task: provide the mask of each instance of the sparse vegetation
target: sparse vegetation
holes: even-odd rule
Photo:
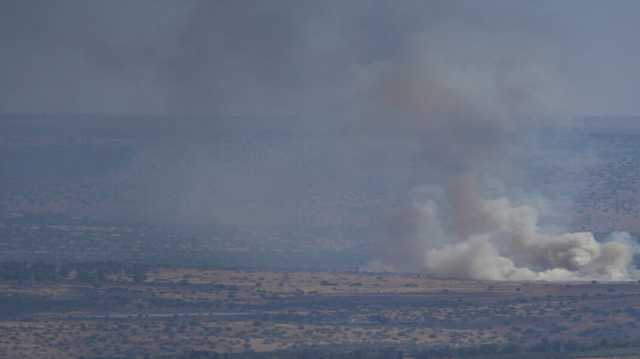
[[[164,358],[221,357],[219,353],[237,353],[227,358],[271,358],[269,352],[284,358],[305,358],[312,353],[335,353],[332,358],[379,357],[381,351],[414,358],[455,356],[474,358],[536,357],[525,353],[552,353],[562,347],[562,353],[613,350],[629,347],[639,339],[636,322],[640,317],[640,287],[635,283],[601,284],[585,283],[568,286],[549,283],[524,283],[441,280],[406,275],[339,272],[269,272],[160,267],[127,266],[115,263],[88,263],[60,266],[56,276],[39,275],[46,265],[5,262],[0,282],[2,307],[0,314],[0,356],[13,357],[53,358],[114,356],[123,357],[142,357],[153,354]],[[91,276],[84,278],[83,273],[102,273],[96,286]],[[142,281],[132,280],[133,274],[143,270]],[[19,268],[27,273],[15,278]],[[70,276],[69,271],[76,271],[78,275]],[[285,278],[288,285],[280,285]]]

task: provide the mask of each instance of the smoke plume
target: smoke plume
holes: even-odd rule
[[[549,226],[545,218],[561,217],[529,181],[523,170],[530,159],[526,138],[540,127],[559,125],[563,118],[582,114],[637,113],[640,109],[636,94],[640,92],[640,47],[638,43],[640,1],[568,1],[454,0],[352,1],[116,0],[107,1],[61,0],[4,0],[0,5],[0,112],[33,113],[160,114],[176,122],[154,139],[155,146],[137,155],[133,166],[136,185],[146,191],[139,203],[122,205],[162,223],[169,221],[206,227],[216,223],[251,228],[260,233],[279,233],[281,227],[306,233],[318,228],[358,229],[358,241],[384,232],[384,240],[375,244],[379,264],[398,271],[426,271],[435,275],[492,279],[621,279],[632,276],[633,246],[618,233],[602,244],[589,233],[562,233],[559,223]],[[387,231],[374,228],[378,210],[391,219]]]
[[[395,121],[410,127],[419,137],[423,147],[422,155],[418,164],[426,174],[422,176],[424,183],[418,185],[411,191],[408,209],[401,210],[392,226],[406,226],[403,232],[391,231],[387,239],[392,243],[382,256],[385,260],[372,262],[372,268],[411,271],[424,271],[435,276],[496,280],[572,280],[589,279],[622,280],[632,275],[633,250],[621,234],[612,235],[605,243],[600,243],[588,232],[563,233],[554,228],[546,228],[539,223],[539,209],[527,202],[536,189],[519,188],[525,182],[515,174],[524,165],[516,163],[528,149],[525,145],[527,134],[542,126],[559,124],[560,119],[547,117],[548,113],[563,113],[558,98],[570,101],[560,73],[527,55],[524,46],[503,46],[488,34],[476,34],[473,39],[485,45],[479,53],[476,49],[463,49],[435,41],[443,37],[421,39],[411,50],[405,61],[387,64],[381,72],[376,94],[380,121]],[[527,194],[514,201],[509,197],[518,190]]]

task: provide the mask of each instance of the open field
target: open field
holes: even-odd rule
[[[637,322],[640,317],[640,283],[598,283],[492,282],[436,279],[413,275],[342,272],[263,272],[184,268],[147,268],[143,279],[134,280],[129,269],[112,265],[99,269],[103,276],[87,282],[82,272],[92,267],[87,265],[55,280],[15,280],[5,278],[0,286],[3,309],[0,324],[0,357],[56,358],[113,356],[178,355],[195,351],[224,353],[263,352],[318,347],[326,348],[392,347],[409,353],[445,346],[453,348],[474,348],[488,345],[530,347],[568,343],[572,346],[638,342],[640,335]],[[21,311],[11,311],[12,306],[19,307]]]
[[[243,353],[293,352],[319,346],[320,351],[394,348],[417,358],[421,351],[448,349],[421,357],[439,357],[458,347],[493,352],[498,348],[542,349],[593,358],[635,354],[640,338],[640,283],[597,283],[491,282],[435,279],[417,275],[361,273],[357,271],[377,256],[389,213],[398,208],[412,186],[421,185],[423,173],[406,170],[421,165],[411,162],[421,140],[405,134],[387,134],[361,139],[360,134],[335,129],[313,134],[293,126],[238,128],[235,120],[216,122],[216,128],[175,134],[173,124],[130,119],[107,126],[81,118],[59,127],[35,118],[30,121],[3,121],[0,141],[0,268],[0,358],[136,357],[152,356],[179,357],[192,352]],[[599,239],[618,229],[638,234],[637,177],[640,166],[636,134],[587,134],[578,135],[559,134],[556,139],[543,135],[545,146],[563,160],[553,162],[545,151],[526,168],[528,184],[556,202],[572,202],[570,229],[594,231]],[[327,152],[338,157],[351,151],[357,154],[357,175],[326,179],[323,173],[351,173],[352,163],[325,162]],[[289,183],[247,196],[263,176],[246,170],[255,167],[274,177],[271,183]],[[295,168],[293,178],[283,177],[267,168]],[[136,265],[103,263],[111,259]],[[167,149],[165,138],[175,138]]]

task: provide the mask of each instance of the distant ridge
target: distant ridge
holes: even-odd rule
[[[582,121],[584,128],[587,132],[598,133],[625,134],[640,134],[640,115],[619,115],[615,116],[591,116],[583,117]]]

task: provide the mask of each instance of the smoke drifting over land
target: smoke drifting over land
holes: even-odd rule
[[[531,280],[535,279],[562,280],[597,278],[620,280],[628,277],[633,255],[632,249],[624,241],[614,238],[603,244],[597,242],[591,233],[551,233],[539,227],[537,209],[525,203],[514,204],[509,200],[510,174],[517,166],[513,160],[525,134],[544,124],[543,115],[558,108],[555,101],[557,94],[566,85],[550,79],[560,78],[542,64],[523,60],[521,47],[492,48],[482,47],[491,55],[478,57],[475,51],[455,49],[455,53],[449,53],[450,49],[428,41],[429,46],[413,51],[412,63],[392,64],[381,85],[386,108],[392,108],[398,112],[396,117],[387,113],[381,121],[400,118],[407,113],[424,146],[423,166],[429,171],[425,184],[414,189],[408,214],[414,218],[412,225],[415,231],[399,237],[390,236],[394,246],[409,246],[398,256],[391,256],[386,259],[395,269],[415,271],[420,269],[439,276],[501,280]],[[486,195],[479,184],[489,181],[503,184],[501,193]],[[405,75],[407,69],[414,71]]]
[[[526,205],[513,206],[506,198],[484,200],[466,198],[457,205],[451,203],[446,196],[442,198],[427,198],[416,201],[414,210],[419,211],[421,218],[418,235],[426,241],[424,256],[423,266],[429,273],[445,277],[503,280],[564,280],[595,279],[624,280],[630,276],[633,252],[628,242],[628,235],[622,233],[613,235],[606,243],[598,243],[590,232],[570,233],[548,233],[538,227],[536,209]],[[458,192],[467,190],[456,187],[449,196],[459,196]],[[475,192],[467,194],[475,197]],[[445,220],[451,219],[451,224]]]
[[[170,114],[238,114],[254,116],[230,125],[235,129],[272,128],[288,134],[268,140],[275,150],[224,138],[220,129],[228,124],[206,116],[178,119],[176,128],[190,135],[167,140],[156,164],[141,154],[136,165],[155,215],[173,216],[177,222],[251,224],[265,227],[291,225],[292,218],[327,217],[323,225],[336,225],[330,209],[317,215],[301,209],[307,203],[359,185],[361,177],[382,178],[394,191],[408,193],[407,206],[395,213],[378,251],[379,265],[401,271],[426,271],[435,275],[487,279],[624,279],[632,275],[632,248],[622,234],[613,235],[606,243],[598,243],[590,233],[564,233],[541,222],[538,217],[554,215],[530,200],[539,194],[521,177],[527,136],[539,127],[559,125],[563,118],[584,113],[631,112],[640,110],[631,93],[637,93],[638,73],[631,71],[640,58],[640,50],[635,43],[638,2],[618,2],[603,13],[598,1],[479,2],[473,1],[172,1],[7,1],[0,10],[0,40],[6,50],[1,59],[0,111],[14,112]],[[383,145],[357,143],[359,137],[382,143],[383,134],[412,144],[398,151],[386,151]],[[382,170],[366,172],[362,151],[389,155]],[[322,142],[317,134],[328,129],[346,137]],[[312,134],[313,141],[295,141],[296,131]],[[296,124],[279,120],[285,114],[302,118]]]

